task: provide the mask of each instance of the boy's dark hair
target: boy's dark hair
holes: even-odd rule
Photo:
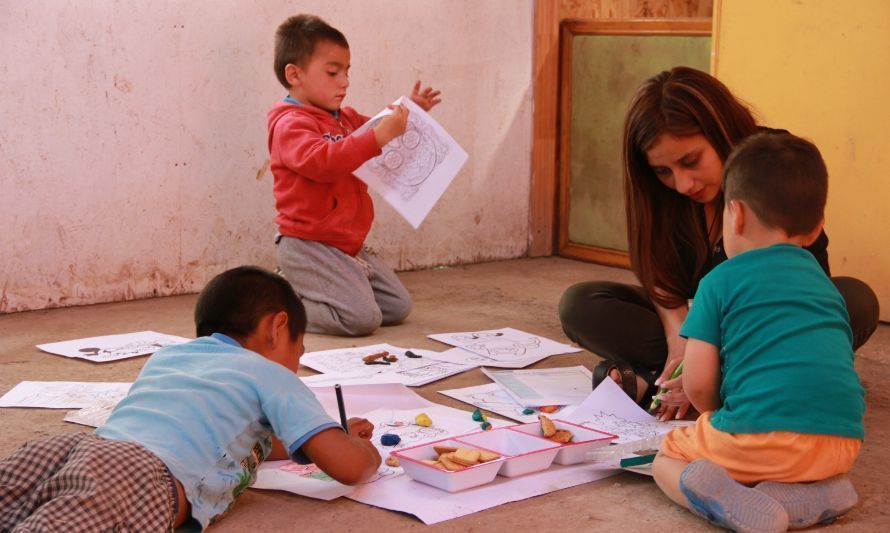
[[[268,314],[284,311],[288,314],[290,338],[294,341],[306,328],[307,321],[304,307],[287,280],[281,276],[255,266],[241,266],[224,272],[213,278],[205,287],[198,297],[195,309],[196,335],[200,337],[220,333],[236,338],[245,338],[255,331],[261,318]]]
[[[741,200],[748,204],[759,219],[769,227],[782,229],[790,236],[804,235],[812,231],[822,221],[827,198],[828,182],[827,169],[819,151],[813,143],[785,132],[777,133],[759,133],[748,138],[735,148],[725,163],[723,184],[725,201]]]
[[[285,65],[294,64],[303,67],[314,51],[316,44],[320,41],[326,40],[348,49],[349,45],[344,35],[317,16],[306,14],[301,14],[288,18],[276,30],[275,45],[274,70],[280,82],[288,90],[291,86],[287,81],[285,74]]]

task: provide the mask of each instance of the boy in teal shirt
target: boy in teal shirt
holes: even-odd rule
[[[723,237],[729,260],[718,266],[702,280],[680,334],[687,338],[682,385],[693,406],[702,414],[694,426],[674,430],[665,438],[653,468],[656,482],[671,499],[719,525],[738,531],[784,531],[834,519],[854,506],[858,498],[846,474],[857,457],[863,437],[864,392],[853,366],[852,336],[844,300],[811,254],[803,249],[818,236],[823,226],[828,180],[824,163],[815,145],[787,133],[763,133],[742,142],[725,163]]]

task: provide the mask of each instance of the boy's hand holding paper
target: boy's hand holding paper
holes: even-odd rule
[[[430,108],[438,103],[438,92],[428,88],[423,90],[416,83],[412,98],[401,97],[355,131],[352,135],[359,135],[373,127],[378,144],[383,140],[392,139],[382,147],[382,154],[365,162],[354,174],[375,191],[415,228],[419,226],[445,191],[468,157],[466,153],[457,143],[415,100]],[[398,131],[399,119],[406,121],[402,135],[390,136]]]

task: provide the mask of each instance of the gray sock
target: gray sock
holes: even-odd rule
[[[824,480],[808,483],[784,483],[768,481],[759,483],[755,488],[776,500],[784,507],[789,517],[789,529],[799,529],[808,527],[818,524],[830,523],[853,508],[858,503],[858,495],[848,476],[844,475],[839,475]]]
[[[683,471],[680,477],[680,489],[686,497],[693,512],[720,526],[736,531],[743,532],[761,533],[786,531],[788,526],[788,516],[782,505],[763,492],[745,486],[732,479],[724,468],[707,460],[698,460],[689,464]]]

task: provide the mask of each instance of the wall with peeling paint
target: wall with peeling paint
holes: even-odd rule
[[[98,2],[50,0],[0,0],[0,211],[0,313],[194,292],[217,272],[242,263],[274,267],[272,176],[255,179],[267,156],[265,114],[274,100],[285,96],[271,69],[273,32],[279,22],[300,11],[318,14],[346,33],[352,51],[351,88],[346,104],[372,115],[419,79],[443,90],[444,101],[433,113],[471,155],[467,164],[419,230],[415,231],[376,196],[377,219],[367,242],[400,270],[522,256],[527,248],[531,134],[532,0],[444,1],[431,0],[268,1],[187,2],[178,0]]]

